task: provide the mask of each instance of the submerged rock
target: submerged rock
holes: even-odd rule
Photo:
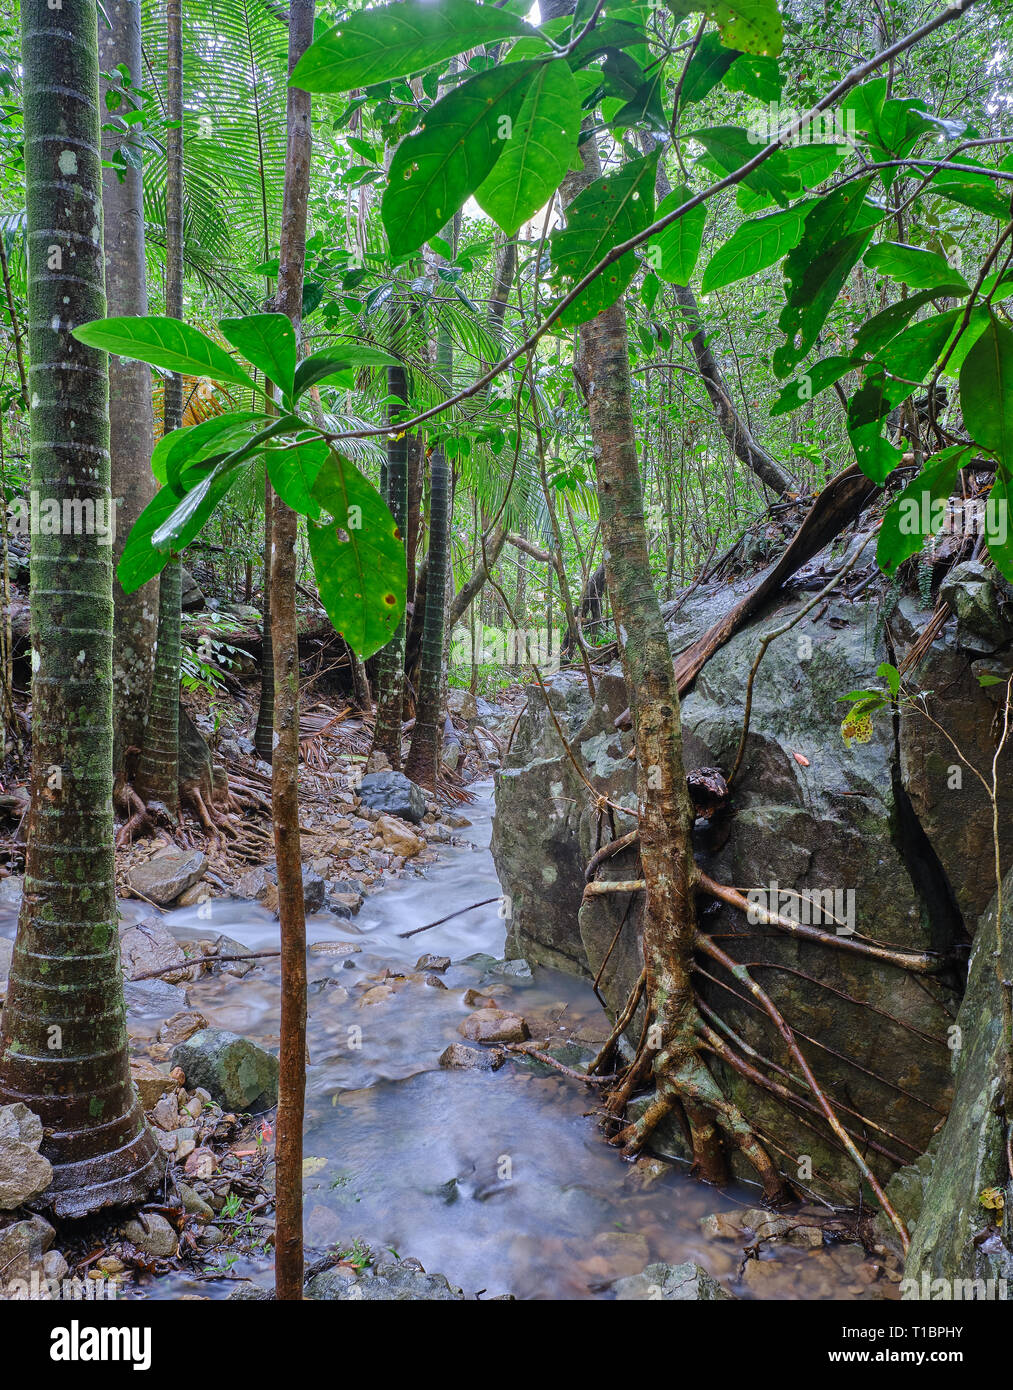
[[[382,771],[365,775],[357,791],[363,804],[375,811],[399,817],[414,824],[420,823],[426,812],[426,800],[423,790],[400,772]]]
[[[342,1269],[331,1269],[314,1276],[306,1286],[306,1297],[313,1300],[338,1301],[464,1301],[462,1289],[452,1286],[442,1274],[427,1274],[417,1261],[407,1259],[380,1265],[352,1276]]]
[[[502,1052],[496,1049],[488,1050],[468,1047],[459,1043],[451,1043],[439,1057],[439,1066],[444,1069],[453,1069],[487,1071],[494,1071],[500,1068],[505,1060]]]
[[[523,1041],[529,1037],[529,1031],[525,1020],[520,1016],[498,1008],[485,1008],[475,1011],[458,1025],[458,1032],[469,1041],[496,1043],[494,1042],[513,1043]]]
[[[173,1049],[170,1065],[183,1069],[187,1088],[204,1087],[218,1104],[228,1111],[258,1113],[270,1109],[278,1102],[279,1059],[247,1039],[223,1029],[206,1027]]]
[[[674,1301],[729,1301],[733,1298],[717,1281],[698,1265],[690,1262],[674,1265],[659,1262],[647,1266],[641,1273],[616,1280],[611,1286],[618,1301],[649,1300]]]
[[[52,1181],[53,1173],[50,1162],[38,1152],[43,1136],[42,1123],[38,1116],[21,1102],[0,1107],[0,1210],[10,1210],[20,1206],[45,1191]]]

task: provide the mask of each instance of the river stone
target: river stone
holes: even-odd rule
[[[41,1120],[21,1102],[0,1107],[0,1210],[12,1210],[42,1193],[52,1181],[53,1174],[50,1162],[38,1152],[43,1136]]]
[[[23,895],[23,876],[8,876],[0,879],[0,906],[10,906],[15,907],[20,906]]]
[[[618,1301],[649,1300],[674,1301],[729,1301],[733,1298],[718,1282],[697,1264],[690,1262],[674,1265],[658,1262],[647,1266],[641,1273],[616,1280],[611,1286]]]
[[[488,1050],[468,1047],[456,1042],[448,1045],[439,1058],[439,1066],[444,1069],[453,1069],[483,1071],[494,1071],[499,1069],[505,1060],[502,1052],[497,1049]]]
[[[306,1297],[313,1300],[340,1301],[464,1301],[464,1295],[461,1289],[451,1285],[443,1274],[426,1274],[416,1261],[406,1260],[378,1265],[373,1270],[364,1270],[354,1278],[346,1278],[340,1270],[332,1269],[316,1275],[307,1284]]]
[[[413,824],[420,824],[426,812],[426,802],[423,790],[400,772],[384,771],[365,775],[358,789],[360,799],[364,805],[375,811],[399,817]]]
[[[127,881],[132,889],[161,906],[168,906],[182,893],[200,880],[207,867],[207,856],[198,851],[172,850],[153,859],[136,864],[127,872]]]
[[[177,1234],[165,1217],[153,1212],[142,1212],[138,1218],[127,1223],[123,1229],[124,1236],[140,1250],[156,1258],[172,1258],[176,1255],[178,1247]]]
[[[142,1107],[145,1111],[153,1109],[167,1092],[177,1089],[177,1082],[152,1063],[144,1059],[131,1058],[130,1063],[131,1079],[136,1087]]]
[[[487,1043],[501,1042],[506,1043],[522,1042],[530,1036],[526,1021],[520,1016],[498,1008],[485,1008],[475,1011],[459,1024],[458,1031],[462,1036],[471,1041]]]
[[[39,1215],[33,1214],[30,1218],[18,1221],[0,1230],[0,1289],[16,1280],[30,1281],[32,1269],[40,1265],[46,1252],[50,1250],[56,1234],[52,1226]]]
[[[328,885],[325,879],[308,864],[303,864],[302,869],[302,876],[304,908],[307,915],[321,911],[325,906],[328,889]]]
[[[376,827],[383,839],[384,847],[393,853],[406,859],[413,858],[425,848],[426,842],[391,815],[382,814],[376,823]]]
[[[151,916],[125,929],[120,936],[121,963],[124,974],[128,977],[159,971],[158,979],[168,984],[177,984],[191,978],[192,967],[187,965],[183,949],[160,919]]]
[[[203,608],[206,602],[204,594],[197,582],[192,575],[185,567],[181,567],[181,607],[183,611],[191,611]]]
[[[227,1111],[259,1113],[277,1104],[279,1066],[278,1059],[251,1041],[227,1030],[212,1027],[201,1030],[173,1049],[170,1066],[182,1068],[188,1088],[202,1087]]]

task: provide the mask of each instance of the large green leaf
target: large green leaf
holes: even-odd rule
[[[713,255],[704,273],[701,288],[704,293],[720,288],[751,275],[772,264],[796,246],[802,235],[806,216],[812,204],[808,203],[742,223],[728,240]]]
[[[692,104],[705,98],[718,84],[738,58],[743,55],[722,43],[718,34],[710,32],[704,34],[685,69],[680,96],[681,105]]]
[[[1013,582],[1013,533],[1010,528],[1010,519],[1013,514],[1013,489],[1006,471],[1001,465],[986,504],[986,516],[985,531],[989,553],[998,570],[1008,582]]]
[[[513,236],[525,222],[551,198],[570,167],[577,151],[581,119],[580,92],[571,69],[565,60],[559,59],[542,65],[529,86],[511,135],[491,172],[475,192],[476,201],[498,224],[508,236]]]
[[[215,416],[196,425],[178,428],[163,436],[155,446],[151,459],[152,472],[159,483],[164,484],[172,477],[178,477],[184,463],[191,463],[231,447],[247,434],[251,425],[263,426],[269,422],[271,417],[257,411],[241,411]]]
[[[936,292],[930,290],[921,292],[884,309],[862,324],[855,336],[855,355],[860,356],[873,356],[899,332],[921,307],[936,296]]]
[[[646,252],[647,262],[665,282],[687,286],[698,261],[707,216],[706,205],[700,204],[666,227],[647,243]],[[671,191],[658,207],[655,220],[659,219],[688,201],[692,195],[688,187],[680,186]]]
[[[352,373],[361,368],[389,367],[399,365],[398,359],[378,349],[353,343],[333,345],[309,356],[300,363],[295,372],[294,394],[295,400],[299,398],[315,384],[336,384],[349,387],[353,386]]]
[[[711,162],[723,174],[736,172],[756,157],[760,148],[743,127],[725,125],[694,130],[687,135],[704,146]],[[779,169],[776,156],[772,156],[746,176],[742,181],[746,187],[773,199],[782,205],[786,205],[792,195],[801,189],[799,177],[789,174],[784,166]]]
[[[273,449],[266,451],[268,474],[275,491],[292,510],[316,520],[320,518],[321,507],[313,495],[313,488],[330,452],[325,440],[318,438],[297,441],[283,449]]]
[[[614,173],[597,179],[578,195],[567,211],[567,226],[553,232],[549,240],[556,288],[563,292],[581,280],[604,256],[609,250],[645,228],[652,221],[656,170],[660,150],[656,149],[648,155],[632,160]],[[573,326],[594,317],[617,300],[631,280],[638,263],[633,252],[628,252],[593,281],[562,314],[559,321],[562,326]]]
[[[876,361],[892,376],[920,384],[934,367],[963,315],[963,309],[956,309],[926,319],[910,326],[894,338],[877,354]]]
[[[1013,466],[1013,332],[991,315],[988,324],[966,356],[959,377],[961,407],[965,426],[973,440],[982,448],[998,456],[1008,467]]]
[[[776,403],[770,409],[770,416],[777,416],[791,412],[810,401],[816,396],[856,368],[852,359],[844,356],[834,355],[818,362],[783,388]]]
[[[507,10],[469,0],[402,0],[349,15],[307,48],[293,71],[290,84],[311,92],[341,92],[369,86],[421,70],[471,48],[524,35],[535,37],[533,29]]]
[[[132,593],[160,573],[170,558],[168,550],[158,550],[152,544],[153,533],[168,520],[180,501],[170,488],[162,487],[134,523],[123,549],[117,568],[117,577],[125,593]]]
[[[234,456],[228,456],[215,462],[214,466],[181,500],[177,500],[175,508],[153,531],[151,542],[156,549],[171,549],[175,553],[181,552],[199,533],[220,501],[238,480],[244,467],[243,462]]]
[[[403,540],[392,516],[376,488],[349,461],[331,453],[314,484],[314,497],[333,519],[329,525],[309,524],[309,540],[318,592],[333,625],[362,660],[387,645],[404,610],[406,590],[406,564]]]
[[[779,56],[783,45],[783,27],[777,0],[666,0],[669,9],[680,18],[692,13],[702,13],[718,25],[723,42],[729,46],[751,54]]]
[[[427,113],[421,132],[402,140],[392,160],[381,210],[392,256],[397,260],[415,251],[442,228],[489,175],[509,141],[530,85],[543,63],[536,61],[498,66],[477,75],[447,95]]]
[[[865,255],[865,264],[898,282],[904,283],[915,290],[932,289],[939,294],[966,294],[970,289],[962,275],[951,267],[943,257],[936,252],[896,242],[880,242]]]
[[[87,345],[123,357],[142,361],[175,373],[208,377],[216,381],[247,387],[256,387],[253,379],[224,349],[197,329],[175,318],[159,316],[125,316],[92,321],[73,330],[73,336]]]
[[[280,313],[265,313],[221,320],[219,326],[226,339],[287,396],[291,396],[296,366],[297,351],[294,328],[288,316]]]
[[[891,575],[904,560],[920,551],[927,536],[938,533],[942,526],[943,514],[939,504],[950,496],[962,460],[969,451],[966,446],[955,446],[944,450],[927,459],[920,473],[904,489],[892,503],[884,516],[877,544],[877,560],[882,571]]]

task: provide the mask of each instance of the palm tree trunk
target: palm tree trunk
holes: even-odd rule
[[[271,596],[272,490],[269,479],[265,478],[265,514],[264,531],[262,643],[260,698],[254,740],[256,752],[263,761],[271,764],[274,720],[274,667],[271,625]]]
[[[115,893],[112,790],[112,549],[95,530],[78,524],[64,533],[31,537],[32,779],[25,889],[0,1035],[0,1098],[23,1102],[40,1116],[44,1128],[43,1151],[54,1166],[54,1180],[43,1199],[61,1217],[80,1217],[105,1206],[140,1202],[160,1179],[164,1163],[130,1080]],[[97,23],[95,0],[65,0],[57,11],[44,0],[23,0],[21,8],[28,222],[31,433],[31,488],[43,499],[55,499],[64,515],[76,508],[108,509],[110,502],[108,383],[105,357],[70,337],[72,327],[104,316]]]
[[[181,561],[174,555],[160,573],[158,636],[147,726],[136,778],[138,793],[146,803],[160,803],[171,816],[179,813],[179,683],[181,636]],[[183,134],[181,124],[167,130],[165,315],[183,318]],[[167,116],[171,123],[182,121],[182,57],[181,0],[166,0],[167,49]],[[172,373],[164,387],[163,430],[165,434],[182,426],[182,376]]]
[[[278,1300],[302,1300],[303,1273],[302,1192],[302,1139],[305,1091],[307,992],[305,913],[302,880],[298,803],[299,669],[296,601],[296,565],[297,515],[276,495],[271,503],[271,618],[274,670],[274,756],[272,762],[272,808],[278,877],[282,979],[279,1106],[277,1114],[275,1275]],[[276,307],[291,319],[298,342],[301,337],[307,210],[312,150],[311,101],[309,94],[290,86],[287,103],[288,137]],[[289,73],[313,39],[314,0],[291,0],[289,15]]]
[[[401,765],[401,745],[404,699],[404,666],[405,620],[403,615],[391,639],[381,652],[378,663],[376,708],[372,751],[385,754],[392,768],[399,769]],[[387,444],[386,485],[386,501],[401,535],[405,534],[407,515],[408,439],[399,431],[393,430]],[[406,375],[404,366],[388,367],[388,395],[406,402],[408,398]],[[399,309],[394,309],[391,315],[391,338],[396,342]],[[387,415],[395,420],[400,408],[392,405]]]
[[[150,368],[145,364],[114,356],[109,362],[111,485],[117,507],[114,569],[133,524],[155,494],[155,485],[150,466],[153,438]],[[114,579],[114,638],[113,661],[114,693],[114,774],[123,774],[125,750],[142,746],[155,657],[159,586],[157,578],[128,596]],[[142,172],[128,163],[120,178],[113,168],[103,174],[107,311],[110,316],[144,315],[148,313],[144,226]],[[143,85],[140,7],[131,0],[108,0],[99,19],[100,69],[111,74],[124,64],[135,86]],[[103,153],[108,159],[122,137],[114,132],[103,134]]]

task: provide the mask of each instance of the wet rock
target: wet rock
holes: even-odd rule
[[[468,690],[453,687],[448,690],[447,706],[449,713],[467,721],[476,718],[478,714],[477,698]]]
[[[464,1301],[462,1289],[452,1286],[442,1274],[426,1274],[417,1261],[402,1260],[397,1262],[381,1264],[370,1270],[365,1270],[349,1279],[343,1270],[331,1269],[314,1276],[307,1285],[305,1297],[315,1300],[338,1301]]]
[[[175,1230],[163,1216],[152,1212],[142,1212],[138,1218],[127,1223],[123,1229],[125,1238],[140,1250],[154,1258],[172,1258],[177,1254],[178,1242]]]
[[[202,590],[190,572],[185,567],[181,567],[181,582],[182,586],[181,605],[183,611],[193,611],[205,608],[206,600]]]
[[[486,972],[480,983],[494,985],[498,981],[514,984],[526,984],[533,981],[533,974],[531,966],[523,957],[495,962]]]
[[[715,1213],[701,1219],[700,1224],[701,1230],[704,1236],[709,1239],[721,1239],[739,1241],[744,1237],[743,1224],[739,1218],[728,1213]]]
[[[386,849],[405,859],[413,858],[425,848],[425,841],[392,816],[383,814],[376,823]]]
[[[478,1042],[496,1042],[513,1043],[523,1041],[529,1037],[528,1025],[521,1016],[496,1008],[484,1008],[476,1011],[458,1025],[458,1032],[468,1040]]]
[[[430,954],[424,954],[416,962],[415,969],[422,971],[445,972],[450,966],[451,962],[449,957]]]
[[[366,774],[357,790],[363,805],[375,811],[399,817],[413,824],[420,823],[427,810],[424,791],[400,772],[385,771]]]
[[[177,1178],[176,1187],[184,1209],[188,1214],[200,1216],[207,1220],[212,1218],[214,1214],[213,1208],[188,1184],[183,1182]]]
[[[460,744],[456,742],[446,742],[442,750],[441,760],[444,767],[451,771],[456,771],[461,759],[462,752]]]
[[[328,885],[324,878],[309,865],[305,863],[302,867],[302,880],[305,911],[307,915],[321,911],[326,903]]]
[[[453,813],[448,813],[443,816],[444,823],[448,825],[451,829],[458,829],[470,827],[472,823],[466,816]]]
[[[950,605],[958,620],[957,643],[968,650],[988,653],[1008,644],[1013,636],[1013,618],[1008,593],[1009,587],[997,573],[976,559],[953,565],[940,586],[940,598]]]
[[[131,1079],[136,1087],[143,1110],[148,1111],[155,1107],[167,1091],[173,1091],[177,1088],[175,1081],[153,1064],[144,1059],[131,1059],[130,1065]]]
[[[207,883],[198,882],[179,895],[174,904],[175,908],[198,906],[210,900],[213,892]]]
[[[13,951],[13,941],[6,938],[0,938],[0,997],[6,992],[6,983],[9,977]]]
[[[180,1120],[178,1103],[175,1091],[162,1096],[150,1111],[150,1118],[157,1127],[164,1131],[173,1131],[178,1128]]]
[[[188,1088],[203,1087],[219,1105],[230,1111],[258,1113],[271,1108],[277,1103],[279,1063],[277,1058],[247,1039],[223,1029],[206,1027],[173,1049],[171,1064],[182,1068]]]
[[[249,950],[240,943],[225,935],[220,935],[215,941],[211,951],[206,958],[207,970],[212,974],[222,973],[232,975],[238,978],[243,978],[255,968],[257,963],[256,959],[246,960],[228,960],[220,964],[215,964],[214,957],[243,956],[249,955]]]
[[[0,1230],[0,1289],[16,1280],[30,1282],[32,1270],[43,1267],[43,1256],[50,1250],[56,1233],[52,1226],[40,1216],[34,1215],[27,1219],[18,1221]]]
[[[132,866],[127,875],[127,881],[131,888],[148,899],[162,906],[168,906],[182,893],[200,880],[207,867],[207,856],[198,851],[172,850],[155,858]]]
[[[120,942],[122,970],[127,977],[160,971],[159,979],[168,984],[176,984],[192,978],[192,967],[187,965],[183,949],[159,919],[150,917],[122,931]]]
[[[189,1002],[186,990],[157,977],[142,981],[124,980],[124,994],[129,1013],[133,1016],[151,1019],[164,1019],[186,1008]]]
[[[468,989],[463,996],[463,1003],[468,1007],[472,1009],[481,1009],[493,1007],[497,1007],[494,997],[485,995],[474,989]]]
[[[698,1265],[690,1262],[674,1265],[659,1262],[647,1266],[641,1273],[616,1280],[612,1285],[617,1301],[650,1300],[675,1301],[718,1301],[731,1300],[732,1296],[711,1276]]]
[[[208,1021],[203,1014],[196,1010],[189,1009],[176,1012],[162,1024],[158,1031],[157,1039],[159,1043],[173,1045],[184,1042],[195,1033],[208,1027]]]
[[[249,870],[241,876],[236,886],[235,893],[238,898],[251,900],[264,906],[269,911],[278,912],[278,892],[276,883],[270,878],[265,868],[259,866]]]
[[[0,1210],[12,1210],[42,1193],[52,1181],[52,1167],[48,1160],[38,1152],[43,1136],[42,1124],[39,1118],[21,1102],[0,1107]]]
[[[444,1069],[454,1069],[484,1071],[494,1071],[499,1069],[505,1060],[502,1052],[496,1049],[488,1050],[467,1047],[459,1043],[451,1043],[439,1057],[439,1066]]]

